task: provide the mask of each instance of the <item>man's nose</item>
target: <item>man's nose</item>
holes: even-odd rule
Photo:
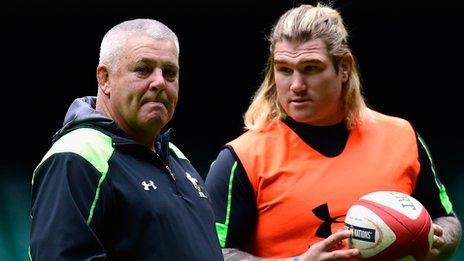
[[[149,86],[151,90],[158,90],[158,91],[162,90],[166,88],[166,81],[164,77],[163,72],[161,68],[155,68],[152,74],[150,81],[150,86]]]
[[[290,90],[294,92],[300,92],[305,90],[306,88],[306,87],[303,75],[298,72],[294,72],[291,79]]]

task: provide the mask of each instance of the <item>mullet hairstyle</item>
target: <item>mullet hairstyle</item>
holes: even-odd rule
[[[344,26],[342,18],[338,11],[332,8],[319,3],[316,7],[311,5],[304,5],[291,9],[282,15],[274,27],[268,39],[270,43],[270,51],[265,70],[265,76],[263,81],[258,89],[255,93],[247,110],[244,115],[244,119],[245,129],[252,130],[256,130],[265,127],[273,119],[284,116],[285,112],[279,106],[274,75],[274,49],[277,42],[285,41],[301,43],[315,39],[322,39],[326,46],[335,68],[336,72],[339,73],[340,60],[346,53],[352,53],[347,43],[348,33]],[[345,118],[345,123],[348,129],[354,128],[363,115],[369,114],[361,90],[361,83],[356,63],[354,59],[347,82],[342,85],[342,99],[344,100]]]

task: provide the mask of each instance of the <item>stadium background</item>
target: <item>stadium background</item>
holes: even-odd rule
[[[297,3],[314,3],[314,1],[268,1],[261,3],[242,0],[230,1],[130,1],[126,3],[103,0],[96,3],[73,0],[65,2],[45,1],[34,3],[21,0],[2,8],[2,99],[1,106],[3,151],[0,170],[0,260],[27,260],[29,226],[30,182],[32,171],[50,145],[50,137],[60,127],[67,107],[74,98],[96,94],[95,71],[100,40],[110,27],[126,19],[139,18],[155,18],[171,27],[179,37],[181,48],[180,100],[173,120],[169,125],[175,129],[174,141],[204,176],[222,144],[241,133],[242,127],[241,118],[256,87],[260,83],[268,49],[265,38],[276,19],[286,10]],[[447,187],[458,215],[464,216],[463,149],[464,145],[462,121],[462,72],[463,51],[461,38],[463,23],[461,17],[464,9],[453,2],[436,1],[430,4],[406,1],[341,1],[333,1],[333,6],[341,11],[351,35],[350,42],[359,62],[367,100],[370,106],[385,113],[409,119],[427,141],[443,182]],[[453,260],[464,260],[464,251],[462,245]]]

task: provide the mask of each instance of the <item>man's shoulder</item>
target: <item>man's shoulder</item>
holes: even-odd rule
[[[247,130],[239,136],[228,143],[228,145],[237,145],[238,143],[242,143],[248,147],[252,147],[253,144],[260,144],[262,145],[271,143],[279,138],[285,137],[289,135],[293,135],[293,131],[285,125],[282,121],[278,119],[274,119],[264,126],[258,129],[254,130]]]
[[[182,160],[186,160],[189,161],[188,159],[180,149],[175,145],[171,142],[169,142],[168,145],[169,149],[174,152],[174,155],[178,158]]]
[[[39,166],[50,157],[53,155],[63,153],[74,153],[84,158],[98,169],[102,168],[106,165],[109,158],[112,154],[114,150],[112,138],[98,130],[90,128],[78,128],[67,133],[54,142],[52,146],[45,155],[38,165]]]
[[[61,137],[54,143],[48,153],[73,152],[82,156],[86,158],[93,155],[90,154],[97,153],[103,153],[105,154],[113,150],[112,139],[111,137],[98,130],[90,128],[79,128],[74,130],[67,133]]]
[[[370,110],[370,117],[364,122],[372,122],[379,126],[388,126],[394,128],[406,129],[410,129],[412,128],[412,124],[406,119],[398,116],[389,115],[372,110]]]

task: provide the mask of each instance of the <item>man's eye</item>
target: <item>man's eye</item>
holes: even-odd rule
[[[287,67],[279,67],[278,66],[277,71],[287,75],[289,75],[293,72],[292,71],[290,68]]]
[[[315,66],[306,66],[304,69],[304,71],[309,73],[321,71],[319,70],[321,69]]]
[[[137,73],[142,75],[146,75],[150,74],[152,70],[148,67],[138,67],[135,69],[135,73],[136,71]]]
[[[177,71],[168,69],[164,69],[166,70],[163,70],[163,76],[169,81],[174,81],[176,79],[177,75]]]

